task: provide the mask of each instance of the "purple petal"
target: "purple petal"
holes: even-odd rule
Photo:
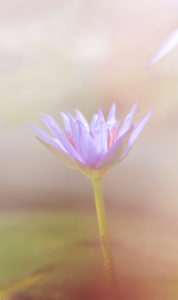
[[[156,53],[148,64],[148,67],[150,67],[152,66],[160,60],[165,56],[178,45],[178,27],[176,30],[175,29],[166,41],[165,41],[161,47]]]
[[[68,119],[69,119],[71,131],[70,132],[71,137],[72,137],[78,153],[79,153],[79,154],[82,159],[82,154],[80,150],[80,146],[81,140],[79,131],[78,122],[78,121],[74,119],[72,115],[71,116],[70,112],[66,111]]]
[[[75,150],[71,144],[62,133],[61,130],[58,125],[53,118],[43,113],[41,117],[41,118],[45,123],[51,131],[55,136],[57,138],[58,142],[61,146],[61,148],[68,152],[71,155],[77,159],[79,159],[79,158]]]
[[[90,123],[90,128],[91,134],[95,128],[98,117],[98,114],[94,114],[92,118],[91,125]]]
[[[80,111],[76,109],[75,112],[76,110],[76,120],[80,121],[86,128],[89,132],[89,125],[87,121],[83,115]]]
[[[67,151],[61,143],[58,138],[53,138],[53,139],[60,147],[60,149],[67,153]]]
[[[98,118],[97,122],[102,122],[106,125],[104,116],[102,111],[100,107],[98,110]]]
[[[100,122],[95,128],[95,130],[93,130],[92,137],[95,144],[96,150],[99,155],[104,154],[108,149],[108,137],[107,130],[104,125]]]
[[[151,111],[143,118],[135,124],[134,128],[129,140],[129,144],[132,145],[135,141],[141,132],[151,116],[153,112],[153,109],[151,109]]]
[[[70,123],[70,127],[71,129],[70,133],[76,147],[77,151],[80,154],[81,158],[83,154],[80,150],[81,137],[79,131],[78,121],[74,119],[71,115],[72,114],[68,114],[68,118]]]
[[[54,119],[50,116],[44,113],[42,113],[41,116],[41,120],[45,123],[52,133],[52,134],[58,138],[58,135],[61,134],[61,130],[59,126]]]
[[[59,133],[57,138],[58,140],[58,142],[55,141],[55,139],[49,136],[44,131],[37,127],[33,125],[29,124],[28,124],[29,126],[37,131],[43,139],[43,140],[51,145],[52,145],[62,150],[64,150],[70,155],[74,158],[80,161],[82,161],[81,157],[80,156],[72,145],[67,139],[64,135]]]
[[[124,158],[130,149],[132,145],[135,141],[141,132],[151,116],[153,112],[153,108],[145,117],[140,120],[135,124],[132,132],[128,141],[128,143],[125,151],[122,157],[122,159]]]
[[[65,129],[66,132],[70,132],[71,130],[69,118],[67,117],[65,113],[61,112],[60,111],[61,116],[62,116]]]
[[[82,157],[88,166],[95,166],[98,161],[98,156],[94,142],[89,133],[80,121],[77,121],[79,130],[80,139],[78,145]]]
[[[36,126],[33,125],[29,123],[26,124],[33,129],[42,137],[45,142],[49,144],[62,150],[63,150],[63,149],[60,144],[56,142],[54,138],[50,137],[46,132]]]
[[[116,107],[115,103],[113,103],[109,112],[107,120],[107,126],[113,126],[116,121],[115,116],[116,111]]]
[[[137,107],[137,101],[133,106],[128,114],[125,119],[119,131],[118,136],[120,136],[124,134],[130,127],[132,122],[133,117],[135,113],[135,111]]]
[[[77,151],[82,159],[82,161],[84,161],[88,164],[86,165],[92,166],[96,164],[96,156],[97,158],[96,149],[94,143],[91,137],[89,132],[82,122],[81,124],[81,122],[79,120],[75,120],[70,113],[67,112],[70,123],[71,129],[71,134],[75,144]]]
[[[118,162],[119,162],[121,157],[124,152],[126,146],[128,142],[128,139],[133,129],[133,127],[131,126],[128,131],[123,134],[122,136],[118,137],[114,144],[111,147],[108,151],[108,152],[105,153],[102,158],[97,165],[98,168],[109,166],[114,164]]]
[[[69,154],[74,158],[80,161],[82,161],[82,159],[79,154],[75,149],[73,146],[63,134],[61,134],[58,138],[62,145],[64,146],[68,153]]]
[[[98,112],[98,117],[94,128],[92,131],[92,136],[95,143],[95,144],[98,154],[102,154],[106,152],[108,149],[108,131],[107,133],[108,128],[106,126],[105,120],[102,112],[100,108]]]
[[[75,119],[72,115],[67,109],[66,112],[66,113],[69,119],[73,119],[71,120],[75,121]]]
[[[87,166],[82,163],[74,158],[68,154],[62,151],[54,146],[47,143],[43,138],[37,137],[38,140],[49,150],[58,158],[66,165],[71,168],[77,169],[81,171],[85,171],[87,170]]]

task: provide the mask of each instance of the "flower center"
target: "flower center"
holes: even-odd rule
[[[118,134],[118,127],[113,127],[111,131],[109,132],[108,133],[108,148],[110,148],[112,146],[116,139]]]

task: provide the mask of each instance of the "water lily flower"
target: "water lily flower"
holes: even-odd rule
[[[150,67],[157,63],[159,61],[163,58],[171,51],[177,46],[178,46],[178,28],[176,28],[166,40],[158,50],[152,58],[148,64],[148,67]]]
[[[41,129],[33,125],[29,124],[40,135],[36,138],[67,165],[78,170],[86,175],[91,180],[94,192],[97,216],[102,250],[104,258],[104,265],[106,270],[106,274],[113,294],[116,295],[111,299],[118,299],[117,295],[117,280],[112,257],[107,226],[104,202],[102,191],[102,177],[111,167],[122,160],[127,154],[152,114],[152,109],[149,113],[134,124],[132,121],[138,103],[135,103],[122,124],[116,119],[116,107],[113,102],[106,121],[104,117],[102,110],[98,108],[98,113],[94,114],[90,124],[87,121],[81,112],[77,109],[75,119],[67,110],[66,113],[61,113],[64,123],[64,127],[62,130],[54,119],[49,115],[42,113],[41,118],[50,130],[52,135],[48,134]]]
[[[61,129],[54,119],[49,115],[42,113],[41,118],[42,120],[47,126],[53,135],[50,135],[34,125],[28,124],[31,127],[40,135],[36,138],[69,167],[77,169],[88,177],[96,176],[95,177],[101,176],[107,172],[111,167],[122,160],[127,154],[152,114],[152,110],[144,117],[132,125],[132,120],[138,103],[135,103],[121,126],[116,118],[116,105],[113,103],[110,110],[106,122],[101,109],[98,109],[98,113],[94,114],[90,124],[87,121],[83,115],[79,110],[76,110],[76,114],[75,119],[67,110],[66,113],[61,112],[65,128]]]

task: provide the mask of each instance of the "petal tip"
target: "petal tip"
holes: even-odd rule
[[[28,122],[25,122],[25,126],[26,125],[31,128],[34,129],[35,129],[35,126],[32,124]]]
[[[149,117],[151,117],[154,111],[154,107],[153,106],[147,115]]]

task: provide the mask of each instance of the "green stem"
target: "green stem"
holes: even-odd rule
[[[99,229],[100,239],[103,254],[104,260],[104,264],[106,272],[107,277],[111,288],[115,290],[117,289],[117,280],[115,271],[113,261],[110,244],[106,218],[105,208],[102,190],[102,178],[96,178],[91,180],[94,192],[95,197],[95,201],[97,216]]]

